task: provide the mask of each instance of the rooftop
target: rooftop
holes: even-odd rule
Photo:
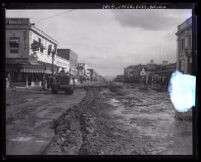
[[[192,26],[192,15],[191,17],[187,19],[182,23],[180,25],[179,24],[177,28],[178,30],[176,33],[176,35],[180,33],[188,28]]]

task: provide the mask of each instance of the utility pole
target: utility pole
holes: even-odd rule
[[[54,70],[54,62],[55,56],[57,52],[57,46],[55,44],[54,49],[52,52],[52,84],[53,84]]]

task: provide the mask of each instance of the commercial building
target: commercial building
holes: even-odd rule
[[[140,80],[140,72],[142,71],[143,67],[144,66],[140,64],[138,65],[131,65],[125,68],[124,69],[124,78],[125,82],[132,82],[136,83],[137,81],[137,84]]]
[[[59,73],[62,69],[66,72],[69,72],[70,70],[70,65],[69,60],[67,60],[61,56],[57,55],[56,56],[55,63],[54,64],[58,66],[58,71]]]
[[[114,81],[120,82],[124,82],[124,75],[117,75],[114,79]]]
[[[69,66],[69,71],[72,75],[76,76],[78,75],[77,71],[78,72],[77,70],[78,56],[75,52],[70,49],[57,49],[57,52],[58,56],[59,56],[69,61],[70,67]]]
[[[144,65],[138,64],[140,65],[131,65],[126,68],[124,68],[124,80],[125,82],[138,83],[143,83],[151,85],[161,85],[166,88],[167,88],[171,75],[176,69],[176,63],[172,63],[168,64],[168,61],[163,61],[162,64],[155,64],[152,59],[149,64]]]
[[[90,79],[89,77],[88,79],[87,72],[87,64],[85,63],[78,63],[77,65],[78,75],[78,79],[80,83],[86,82],[86,81]]]
[[[92,68],[88,68],[87,71],[89,72],[90,76],[90,81],[95,81],[95,76],[96,74],[94,69]]]
[[[192,72],[192,17],[190,17],[177,27],[177,29],[178,29],[176,33],[177,39],[177,58],[176,69],[186,74],[191,74]]]
[[[58,44],[57,41],[39,29],[35,27],[35,25],[31,23],[29,18],[7,18],[6,21],[6,41],[5,39],[6,45],[6,70],[9,75],[11,79],[11,83],[17,85],[36,86],[41,86],[41,82],[45,74],[46,75],[50,75],[52,71],[52,55],[56,54],[56,49]],[[54,65],[54,71],[57,71],[58,66]]]

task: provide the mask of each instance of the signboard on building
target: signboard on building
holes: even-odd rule
[[[7,24],[12,25],[29,25],[30,21],[29,18],[7,18],[6,21],[6,25],[9,25]]]

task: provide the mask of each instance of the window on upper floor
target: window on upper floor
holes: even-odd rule
[[[183,53],[185,46],[185,39],[183,39],[185,38],[181,39],[181,50]]]
[[[192,38],[190,34],[188,37],[188,47],[191,48],[192,46]]]
[[[10,52],[11,53],[17,54],[19,51],[16,49],[11,49]]]
[[[18,48],[19,46],[19,37],[10,37],[9,40],[9,44],[11,48]]]

